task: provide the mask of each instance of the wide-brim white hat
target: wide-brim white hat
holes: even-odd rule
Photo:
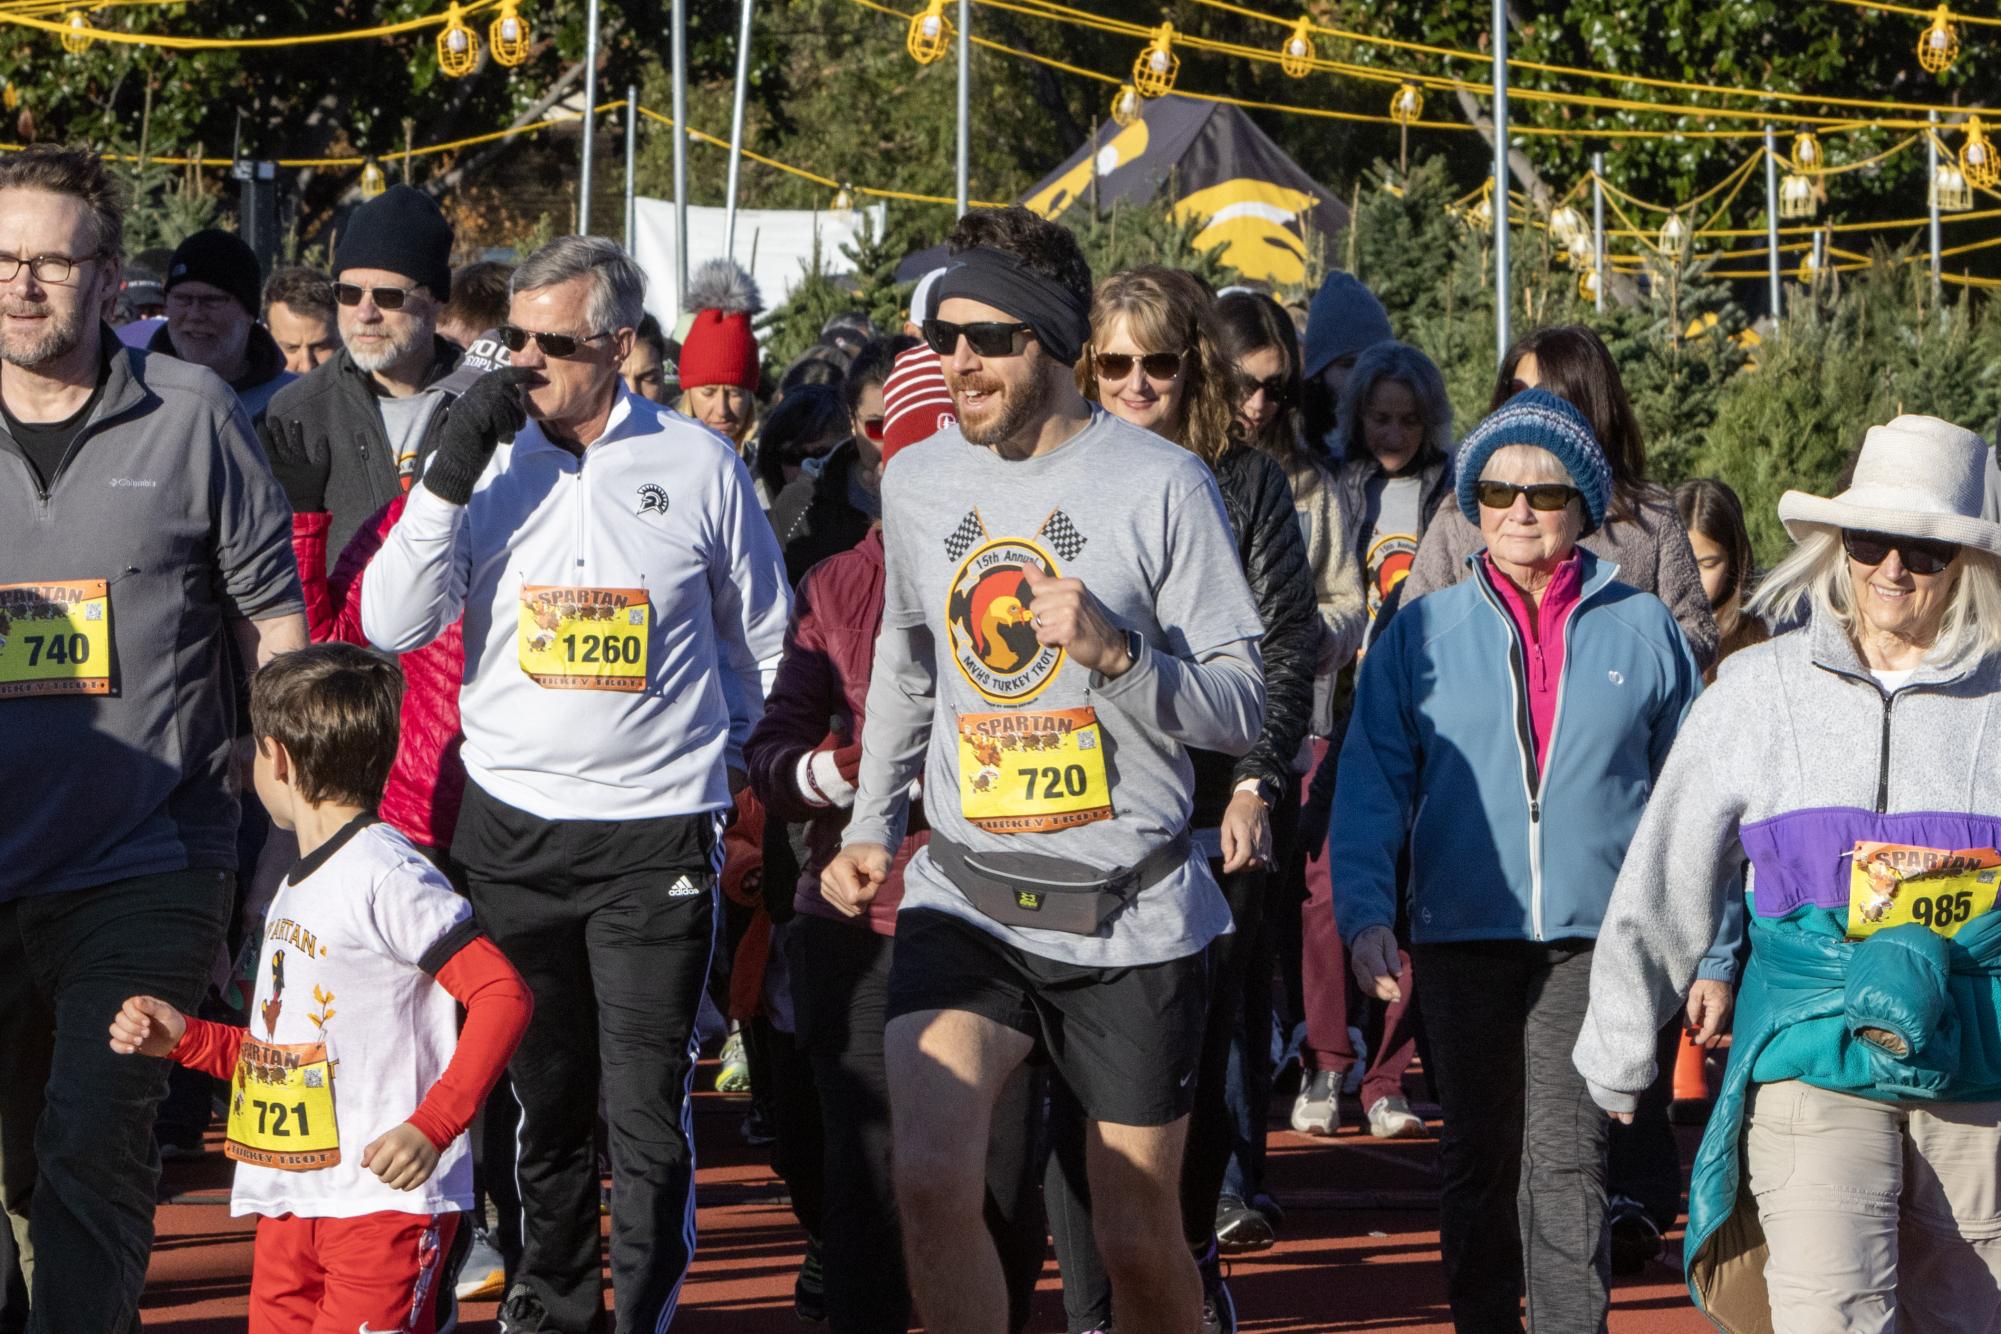
[[[1989,474],[1994,466],[1987,444],[1974,432],[1931,416],[1903,415],[1868,430],[1848,489],[1831,499],[1789,490],[1780,499],[1777,514],[1795,541],[1818,529],[1849,529],[1948,542],[2001,556],[2001,524],[1985,518]]]

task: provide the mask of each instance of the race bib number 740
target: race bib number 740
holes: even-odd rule
[[[67,694],[102,695],[110,693],[111,677],[110,603],[105,579],[86,579],[0,584],[0,697]]]

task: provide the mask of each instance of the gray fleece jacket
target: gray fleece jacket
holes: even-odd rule
[[[1857,837],[1925,845],[1976,837],[1984,847],[2001,804],[2001,654],[1941,667],[1927,666],[1887,695],[1839,626],[1818,622],[1732,655],[1690,710],[1628,851],[1594,950],[1590,1004],[1573,1057],[1597,1102],[1610,1111],[1630,1110],[1654,1076],[1655,1035],[1679,1004],[1749,860],[1755,876],[1750,909],[1769,922],[1807,905],[1846,910],[1848,853]]]
[[[1641,489],[1637,513],[1633,519],[1616,521],[1582,539],[1580,545],[1618,566],[1622,583],[1653,594],[1668,606],[1705,671],[1716,659],[1718,632],[1687,535],[1667,489],[1650,483]],[[1466,558],[1484,548],[1479,529],[1459,512],[1456,497],[1448,495],[1425,531],[1401,595],[1404,603],[1459,581],[1467,572]]]

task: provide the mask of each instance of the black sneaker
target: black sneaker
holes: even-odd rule
[[[517,1285],[502,1303],[498,1313],[498,1334],[542,1334],[547,1313],[539,1298],[526,1285]]]
[[[1237,1316],[1233,1300],[1224,1278],[1222,1261],[1216,1247],[1212,1244],[1204,1255],[1197,1260],[1203,1291],[1201,1334],[1237,1334]]]
[[[1225,1253],[1236,1254],[1260,1251],[1270,1248],[1275,1243],[1275,1232],[1268,1217],[1237,1196],[1225,1195],[1219,1198],[1215,1221],[1215,1229],[1218,1248]]]
[[[1611,1264],[1612,1273],[1621,1276],[1637,1275],[1665,1255],[1665,1244],[1660,1230],[1642,1206],[1630,1197],[1615,1195],[1608,1200]]]
[[[820,1242],[815,1238],[809,1237],[799,1273],[795,1281],[794,1296],[795,1314],[800,1321],[808,1323],[825,1323],[827,1319]]]

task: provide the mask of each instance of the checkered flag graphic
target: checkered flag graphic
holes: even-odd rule
[[[1086,545],[1087,540],[1075,527],[1071,520],[1060,509],[1052,512],[1043,525],[1040,534],[1045,537],[1058,556],[1066,562],[1073,561]]]
[[[984,526],[976,510],[969,512],[945,540],[944,545],[949,558],[955,562],[961,560],[967,551],[984,533]]]

